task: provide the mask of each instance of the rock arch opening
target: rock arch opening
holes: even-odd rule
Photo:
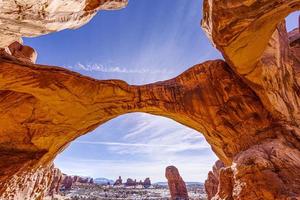
[[[216,160],[216,158],[204,138],[200,133],[164,117],[156,116],[143,113],[131,113],[116,118],[107,122],[91,132],[73,141],[54,161],[55,166],[68,175],[74,175],[89,176],[94,178],[105,177],[115,180],[120,174],[123,179],[131,178],[142,179],[147,177],[151,178],[152,182],[165,182],[164,171],[166,166],[173,165],[178,167],[185,181],[202,182],[207,178],[207,174]]]

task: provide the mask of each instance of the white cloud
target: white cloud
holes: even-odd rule
[[[134,143],[129,143],[111,142],[102,142],[84,141],[75,141],[75,143],[86,144],[102,145],[115,146],[135,147],[162,147],[173,148],[178,146],[176,145],[170,145],[158,144]],[[207,144],[202,146],[198,145],[194,147],[190,148],[186,148],[189,149],[199,149],[208,148]]]
[[[162,144],[154,144],[157,142],[143,143],[130,143],[110,142],[105,142],[85,141],[75,141],[74,143],[84,144],[95,145],[105,145],[114,147],[109,149],[116,152],[114,153],[125,154],[148,153],[149,151],[153,152],[155,150],[169,152],[173,152],[175,153],[190,150],[199,150],[211,148],[206,144],[204,143],[202,144],[192,144],[187,142],[185,143],[181,143],[180,145],[176,144],[163,144],[163,141]],[[143,150],[142,151],[139,149],[143,148]]]
[[[146,68],[131,69],[123,67],[113,66],[106,66],[98,63],[88,64],[77,63],[75,66],[70,66],[67,68],[74,69],[75,69],[92,72],[110,73],[114,73],[133,74],[162,74],[160,73],[167,74],[172,73],[172,72],[165,69]]]
[[[115,145],[110,147],[111,150],[117,153],[122,154],[147,154],[152,157],[153,154],[163,155],[165,154],[169,157],[177,153],[190,150],[201,150],[210,149],[210,146],[206,142],[203,136],[198,132],[194,130],[184,126],[170,119],[165,118],[142,113],[134,114],[134,119],[135,123],[133,127],[126,132],[123,137],[123,141],[131,141],[130,145]],[[145,144],[137,146],[131,144],[135,144],[133,143]],[[140,148],[140,146],[144,146],[146,148]]]

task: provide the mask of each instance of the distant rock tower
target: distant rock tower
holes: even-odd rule
[[[174,166],[168,166],[166,169],[165,175],[168,181],[168,184],[171,196],[171,200],[188,200],[188,194],[187,190],[186,185],[179,173],[178,169]]]
[[[114,186],[121,185],[122,185],[122,179],[120,175],[119,178],[115,181]]]
[[[150,178],[146,178],[143,183],[144,188],[149,188],[151,186],[151,182]]]
[[[224,163],[222,161],[218,160],[219,161],[216,161],[213,167],[213,170],[208,173],[208,177],[204,184],[206,193],[207,195],[207,199],[210,200],[216,195],[218,191],[219,179],[220,170],[225,167]]]

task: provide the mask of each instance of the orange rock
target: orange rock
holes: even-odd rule
[[[165,175],[168,181],[168,184],[171,196],[171,200],[187,200],[189,199],[187,190],[186,185],[179,173],[178,169],[174,166],[168,166],[166,169]]]
[[[37,59],[37,55],[36,51],[32,48],[28,46],[24,46],[18,42],[16,41],[9,45],[8,48],[10,50],[10,54],[14,57],[20,60],[21,61],[35,63],[36,59]]]
[[[205,182],[204,187],[205,185],[205,190],[207,194],[207,199],[210,200],[216,195],[218,191],[219,181],[219,175],[221,168],[225,167],[221,160],[217,160],[213,167],[213,171],[211,171],[209,172],[207,180]]]
[[[204,0],[204,18],[202,24],[216,46],[222,53],[226,61],[218,60],[205,62],[191,68],[177,77],[169,80],[141,86],[129,85],[121,80],[97,80],[57,67],[37,65],[18,58],[25,58],[31,60],[31,50],[21,50],[15,42],[12,55],[8,48],[1,51],[0,72],[0,199],[41,199],[49,189],[52,179],[52,162],[56,155],[65,149],[72,140],[91,131],[108,120],[123,114],[133,112],[143,112],[168,117],[202,133],[216,154],[225,165],[219,171],[219,176],[211,186],[215,187],[218,181],[218,191],[212,190],[213,199],[256,200],[278,200],[295,199],[300,197],[300,103],[298,40],[288,35],[283,20],[288,14],[300,8],[300,0],[272,0],[258,1],[248,0],[236,1]],[[108,1],[86,1],[77,8],[79,1],[71,1],[65,5],[58,1],[50,1],[57,6],[49,6],[51,16],[55,18],[41,27],[31,26],[33,22],[40,24],[45,19],[42,15],[25,23],[17,12],[2,12],[0,16],[1,20],[11,17],[15,26],[25,26],[21,30],[34,27],[32,36],[68,28],[74,28],[88,21],[101,6],[125,5],[126,1]],[[56,19],[55,12],[66,9],[70,17]],[[13,1],[5,1],[0,4],[12,11],[16,8]],[[39,3],[29,9],[37,12],[40,8]],[[15,35],[27,35],[22,32]]]

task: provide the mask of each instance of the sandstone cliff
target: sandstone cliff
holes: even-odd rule
[[[52,178],[52,161],[71,141],[113,118],[129,112],[145,112],[171,118],[202,133],[224,165],[219,171],[217,193],[213,190],[214,199],[258,200],[291,199],[300,197],[300,126],[299,49],[298,31],[288,34],[285,28],[284,18],[290,13],[300,9],[300,0],[235,1],[204,0],[204,7],[202,25],[214,44],[222,53],[225,60],[208,61],[192,67],[177,77],[169,80],[141,86],[134,86],[118,80],[110,80],[104,81],[92,79],[59,67],[45,66],[33,64],[35,59],[34,51],[21,45],[20,36],[35,36],[67,28],[75,28],[87,22],[97,10],[124,7],[127,2],[122,0],[80,1],[31,1],[4,1],[0,3],[2,28],[1,29],[0,89],[0,199],[42,199],[51,185]]]

